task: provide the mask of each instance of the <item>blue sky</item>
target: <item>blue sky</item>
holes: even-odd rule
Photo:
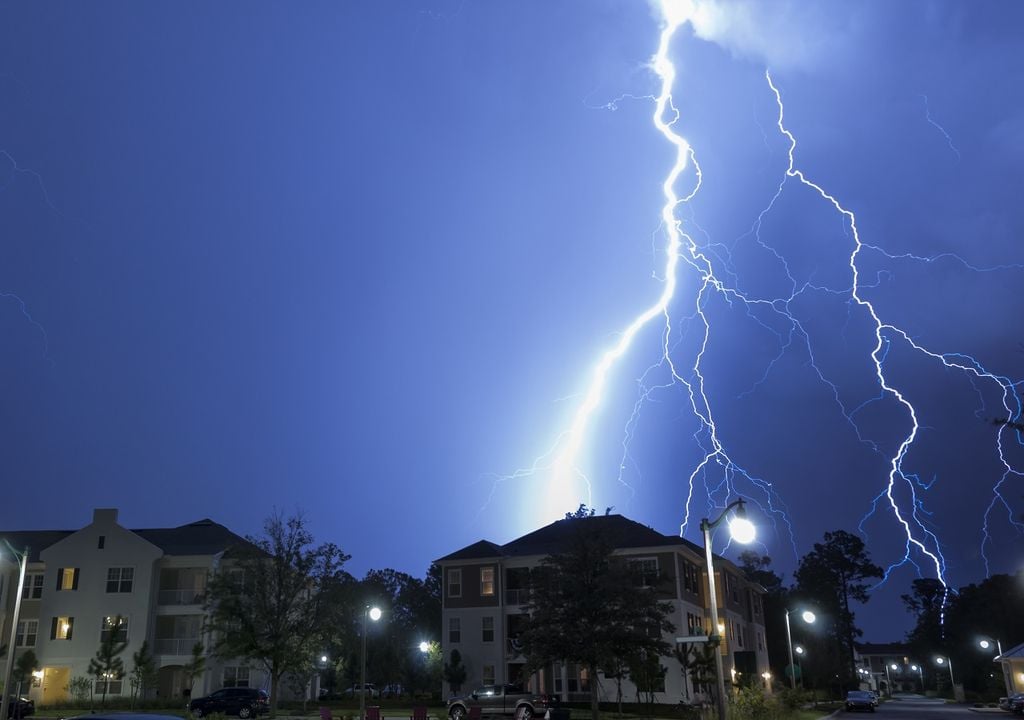
[[[304,509],[318,537],[353,553],[356,572],[384,565],[422,574],[430,560],[483,537],[502,543],[560,513],[543,457],[566,429],[585,392],[591,367],[629,322],[662,292],[665,229],[659,225],[672,145],[653,126],[651,63],[662,19],[644,2],[0,3],[0,378],[7,500],[0,514],[3,527],[74,527],[96,506],[118,506],[128,526],[173,525],[208,515],[240,532],[254,532],[272,509]],[[764,215],[787,170],[787,145],[764,69],[770,68],[796,142],[795,166],[855,213],[863,293],[885,321],[935,353],[966,353],[1012,383],[1022,376],[1022,210],[1017,196],[1024,156],[1024,97],[1018,40],[1023,10],[1013,3],[697,3],[697,22],[678,29],[671,49],[676,130],[690,142],[703,171],[703,185],[676,213],[683,230],[715,258],[715,272],[731,289],[760,299],[808,288],[789,304],[801,331],[779,314],[749,309],[720,292],[702,300],[711,325],[702,371],[720,439],[734,463],[773,486],[772,511],[764,493],[725,466],[687,483],[708,442],[663,359],[664,322],[640,333],[610,374],[604,397],[589,426],[578,467],[591,481],[591,502],[671,533],[739,491],[766,505],[758,512],[765,549],[786,573],[826,530],[859,528],[882,565],[898,563],[907,540],[884,502],[861,524],[885,485],[890,461],[912,426],[905,407],[880,393],[871,359],[874,327],[864,308],[850,302],[849,223],[791,177]],[[997,384],[943,366],[887,332],[884,371],[918,411],[921,430],[903,462],[922,503],[920,533],[933,532],[955,586],[983,578],[982,525],[1003,472],[990,419],[1004,414]],[[990,571],[1020,568],[1021,478],[1010,475],[990,519]],[[671,310],[670,359],[686,373],[692,367],[703,329],[693,318],[699,274],[683,268]],[[864,616],[868,639],[889,640],[906,622],[897,598],[917,571],[903,565],[874,602],[888,619]],[[1004,458],[1022,468],[1018,439],[1003,434]],[[495,482],[541,459],[539,472]],[[910,482],[897,482],[896,498],[908,508]],[[685,172],[677,189],[687,192],[695,179]]]

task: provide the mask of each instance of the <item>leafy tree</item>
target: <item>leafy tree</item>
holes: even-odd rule
[[[611,658],[620,657],[625,646],[633,649],[631,654],[657,657],[669,653],[670,647],[662,635],[675,629],[668,619],[672,611],[671,604],[659,601],[655,588],[639,587],[624,557],[613,555],[614,546],[601,530],[601,518],[594,518],[581,507],[578,515],[562,521],[571,525],[565,551],[545,557],[531,575],[531,597],[528,609],[530,616],[520,636],[529,665],[537,669],[551,662],[568,662],[586,668],[590,687],[592,717],[598,719],[598,668]]]
[[[715,692],[717,668],[714,654],[718,651],[718,643],[707,643],[685,643],[675,647],[674,654],[679,662],[684,679],[688,677],[695,692],[709,699]]]
[[[131,709],[134,710],[136,697],[144,698],[147,690],[157,682],[157,671],[153,656],[149,653],[148,641],[144,641],[138,650],[133,655],[133,667],[129,674],[129,680],[131,688]]]
[[[198,642],[193,645],[190,659],[182,667],[183,673],[188,682],[187,692],[189,697],[191,696],[195,681],[198,678],[204,673],[206,665],[205,649],[202,642]]]
[[[120,680],[124,677],[125,671],[123,660],[119,656],[126,648],[128,643],[120,631],[125,620],[119,615],[112,619],[110,626],[101,639],[101,643],[95,655],[90,661],[87,672],[94,677],[97,683],[102,682],[103,689],[101,702],[104,706],[110,682]]]
[[[27,682],[29,682],[33,672],[39,669],[39,664],[38,659],[33,650],[30,649],[21,654],[16,661],[12,671],[12,678],[17,684],[16,696],[21,696],[23,685]],[[14,717],[21,717],[15,713]]]
[[[444,664],[443,676],[453,692],[458,693],[466,679],[467,673],[466,667],[462,663],[461,654],[458,649],[453,649],[450,654],[450,658],[449,662]]]
[[[80,676],[74,676],[68,683],[64,690],[69,692],[76,703],[82,704],[90,697],[93,686],[92,682],[88,677]]]
[[[302,672],[330,633],[341,607],[336,603],[337,593],[351,579],[342,566],[351,558],[330,542],[313,547],[314,539],[301,514],[286,518],[275,513],[264,522],[264,536],[248,538],[249,543],[230,548],[229,561],[208,583],[205,607],[212,632],[214,654],[223,658],[244,658],[262,666],[270,677],[271,714],[276,714],[281,679],[288,672]]]
[[[854,646],[855,638],[863,634],[855,625],[855,617],[850,605],[851,600],[865,604],[869,599],[869,587],[865,580],[883,577],[883,570],[872,562],[863,542],[858,536],[842,530],[825,533],[824,543],[815,543],[812,551],[803,557],[795,574],[798,592],[811,598],[833,619],[832,630],[839,654],[843,661],[847,681],[855,677]]]

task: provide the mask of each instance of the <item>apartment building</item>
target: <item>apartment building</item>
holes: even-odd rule
[[[638,572],[638,582],[656,587],[660,596],[672,604],[675,633],[665,639],[672,643],[686,636],[707,634],[710,624],[704,549],[675,535],[666,535],[617,514],[556,522],[501,546],[484,539],[437,560],[443,571],[443,650],[446,663],[457,648],[468,673],[463,691],[490,684],[526,682],[534,691],[556,694],[564,701],[589,700],[589,681],[586,669],[561,662],[529,677],[524,677],[525,658],[518,640],[529,599],[529,573],[544,557],[564,550],[574,530],[570,523],[593,523]],[[719,605],[718,611],[724,638],[721,648],[725,672],[736,681],[763,683],[769,666],[764,627],[763,588],[746,580],[740,570],[728,560],[715,556],[715,571]],[[663,687],[657,694],[659,702],[693,701],[696,692],[674,656],[661,658],[667,669]],[[614,700],[617,692],[614,681],[599,677],[601,699]],[[622,684],[625,699],[635,698],[635,687],[627,681]],[[449,694],[456,690],[446,684],[444,690]]]
[[[86,677],[89,663],[106,633],[116,633],[129,643],[120,656],[130,671],[132,654],[147,640],[159,671],[159,683],[149,695],[181,699],[189,684],[182,667],[191,659],[193,646],[200,641],[208,648],[210,643],[203,633],[204,621],[203,601],[207,579],[235,547],[248,541],[208,518],[179,527],[131,530],[119,525],[117,509],[96,509],[91,523],[78,530],[0,532],[15,549],[30,548],[19,619],[14,635],[17,654],[33,649],[41,667],[27,693],[38,705],[68,700],[68,684],[73,677]],[[264,674],[242,662],[225,662],[208,656],[204,673],[196,680],[192,691],[195,696],[226,686],[264,686]],[[5,550],[0,555],[0,629],[4,644],[10,638],[19,570],[18,562]],[[107,697],[131,694],[127,677],[106,681]],[[102,681],[93,689],[103,692]]]

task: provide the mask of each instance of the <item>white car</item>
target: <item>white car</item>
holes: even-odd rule
[[[351,686],[343,691],[343,695],[347,697],[352,697],[364,694],[368,697],[375,698],[379,697],[379,692],[373,683],[366,683],[364,687],[358,684]]]

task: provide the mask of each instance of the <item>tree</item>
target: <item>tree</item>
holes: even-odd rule
[[[123,617],[119,615],[110,619],[101,635],[101,642],[96,654],[90,661],[87,672],[95,678],[96,685],[102,683],[102,695],[101,704],[105,706],[105,700],[111,682],[120,681],[124,676],[125,672],[123,660],[119,656],[126,648],[128,643],[125,634],[126,627]]]
[[[134,710],[136,697],[144,698],[148,689],[157,682],[157,671],[153,656],[149,653],[148,641],[144,641],[137,652],[133,653],[133,667],[129,674],[129,680],[131,688],[131,709]]]
[[[662,636],[675,630],[668,618],[672,611],[670,604],[658,600],[656,588],[642,586],[624,558],[614,554],[614,547],[602,530],[604,518],[592,516],[582,508],[561,523],[570,523],[566,550],[546,557],[531,574],[531,596],[528,608],[530,616],[520,637],[530,667],[538,668],[553,662],[570,662],[586,669],[590,688],[592,717],[598,719],[598,668],[612,659],[623,657],[625,648],[630,648],[629,654],[656,657],[667,654],[671,648]]]
[[[783,585],[783,577],[770,569],[772,558],[747,549],[739,555],[739,565],[745,576],[749,581],[760,584],[767,591],[763,597],[765,636],[770,666],[780,673],[780,677],[788,677],[784,670],[795,671],[789,668],[785,622],[786,613],[797,606],[790,590]]]
[[[12,678],[17,684],[16,697],[21,696],[23,685],[31,679],[32,673],[39,669],[39,664],[38,659],[33,650],[30,649],[21,654],[18,658],[12,670]],[[14,709],[16,713],[21,709],[16,703]],[[14,717],[17,718],[21,715],[15,714]]]
[[[81,704],[85,702],[90,696],[92,691],[93,685],[92,681],[88,677],[80,676],[74,676],[68,683],[64,690],[69,692],[76,703]]]
[[[453,649],[450,654],[450,658],[449,662],[444,664],[443,676],[445,681],[448,682],[452,692],[458,693],[466,679],[467,673],[466,667],[462,663],[461,654],[458,649]]]
[[[688,677],[695,693],[708,698],[714,694],[717,669],[715,655],[719,647],[717,643],[683,643],[674,650],[674,655],[679,662],[684,679]]]
[[[872,562],[863,542],[858,536],[842,530],[825,533],[824,543],[815,543],[813,550],[802,558],[795,574],[798,592],[811,598],[833,619],[833,631],[839,655],[844,661],[844,669],[849,671],[845,679],[851,680],[855,677],[854,646],[855,638],[863,634],[855,625],[855,617],[850,605],[851,600],[865,604],[869,599],[869,587],[865,580],[883,577],[883,570]]]
[[[276,513],[264,522],[264,537],[250,537],[247,544],[234,546],[228,550],[224,567],[212,577],[208,585],[205,605],[212,633],[214,654],[222,658],[244,658],[262,666],[270,677],[271,714],[276,714],[281,679],[288,672],[301,673],[332,631],[341,606],[335,602],[338,592],[351,578],[342,568],[349,557],[331,542],[313,547],[314,539],[301,514],[286,518]]]
[[[185,663],[182,667],[183,673],[188,682],[187,692],[189,697],[191,696],[195,680],[202,675],[205,670],[206,663],[205,650],[202,642],[198,642],[193,645],[190,660]]]

